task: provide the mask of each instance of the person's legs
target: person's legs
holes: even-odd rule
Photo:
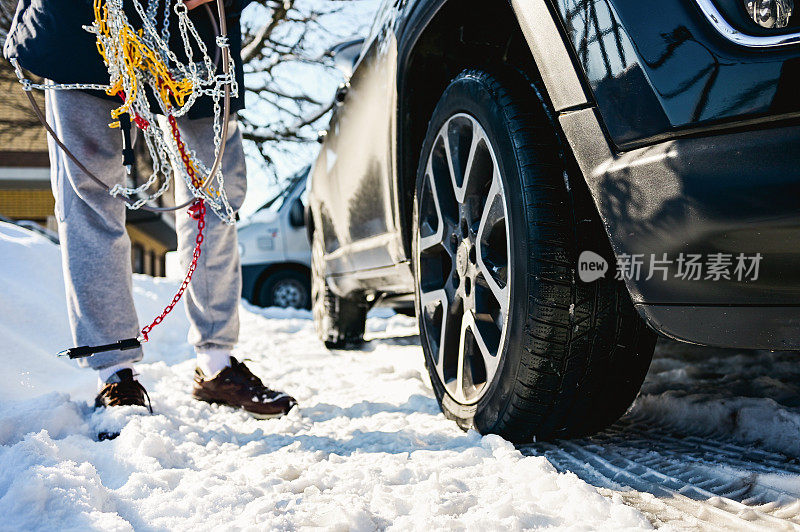
[[[125,227],[125,203],[114,197],[83,173],[48,136],[51,165],[51,177],[59,229],[69,320],[75,345],[93,345],[109,343],[137,336],[139,329],[132,293],[132,274],[129,239]],[[46,91],[47,120],[70,151],[91,171],[110,186],[124,182],[126,173],[121,163],[121,140],[119,131],[107,128],[114,103],[79,91]],[[79,365],[96,369],[104,383],[113,373],[142,359],[142,349],[102,353],[78,361]]]
[[[222,222],[209,208],[207,212],[202,249],[197,268],[187,290],[185,303],[190,324],[189,340],[195,347],[199,367],[208,375],[213,375],[230,365],[231,351],[239,339],[239,318],[238,309],[241,292],[241,274],[236,227]],[[241,133],[235,120],[231,120],[222,165],[225,193],[235,212],[240,208],[246,193],[246,170]],[[210,168],[214,160],[213,119],[179,120],[179,127],[183,140],[189,148],[195,150],[200,160]],[[184,210],[177,213],[176,224],[180,262],[183,268],[187,268],[191,260],[197,233],[197,223]],[[182,180],[178,179],[175,186],[177,203],[182,203],[191,198],[190,192]]]
[[[197,268],[187,291],[186,307],[190,323],[189,341],[195,346],[197,361],[192,395],[198,400],[224,404],[243,409],[260,420],[285,415],[297,404],[296,400],[287,394],[270,389],[243,364],[230,355],[238,340],[239,332],[238,306],[241,295],[241,275],[236,226],[225,225],[210,209],[206,217],[205,239]],[[241,207],[246,191],[246,172],[241,133],[233,120],[230,126],[223,161],[224,188],[234,212]],[[179,122],[181,133],[187,145],[195,150],[205,164],[211,166],[214,156],[212,119]],[[197,231],[196,222],[183,212],[178,214],[177,225],[179,250],[182,266],[187,267],[190,261]],[[191,197],[185,185],[176,185],[176,196],[181,203]]]

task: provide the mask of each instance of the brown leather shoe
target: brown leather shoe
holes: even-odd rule
[[[131,369],[122,369],[111,376],[95,398],[95,408],[121,406],[143,406],[148,408],[151,413],[153,412],[149,397],[144,387],[135,379]]]
[[[196,399],[207,402],[222,404],[243,409],[254,417],[260,419],[265,419],[279,417],[288,413],[297,403],[295,399],[284,393],[274,391],[263,385],[262,381],[249,370],[244,363],[240,362],[235,358],[230,357],[231,365],[218,373],[214,378],[208,379],[199,367],[195,371],[193,395]]]
[[[143,385],[136,380],[131,369],[122,369],[111,376],[95,398],[95,408],[123,406],[146,406],[152,415],[153,409],[149,396]],[[113,440],[121,434],[117,431],[100,431],[98,435],[98,441]]]

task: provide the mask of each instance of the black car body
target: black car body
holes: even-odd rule
[[[552,151],[558,152],[574,218],[575,250],[592,249],[613,265],[641,256],[643,275],[620,274],[635,310],[654,331],[679,340],[714,346],[771,349],[800,349],[800,21],[795,13],[786,29],[766,29],[752,22],[741,0],[521,0],[482,2],[471,0],[384,0],[350,79],[342,90],[313,173],[310,198],[313,227],[323,241],[324,257],[320,269],[332,296],[367,306],[376,299],[401,302],[414,293],[414,200],[429,123],[441,96],[466,68],[494,74],[503,69],[526,81],[514,98],[541,102],[542,119],[553,132]],[[723,275],[703,271],[697,280],[680,274],[688,255],[730,262]],[[601,223],[613,254],[602,252],[595,236],[580,235],[583,220]],[[733,268],[741,256],[757,262],[757,276]],[[496,420],[480,429],[502,432]],[[577,270],[577,252],[565,259]],[[560,432],[534,429],[523,436]],[[654,271],[651,262],[664,259]]]

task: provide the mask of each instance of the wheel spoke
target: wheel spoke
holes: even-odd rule
[[[493,353],[487,343],[480,323],[472,315],[472,320],[471,325],[473,334],[483,360],[486,373],[487,384],[491,382],[498,366],[500,353],[498,352]],[[497,350],[501,349],[503,345],[498,345]]]
[[[475,157],[479,141],[482,138],[473,125],[473,133],[468,156],[464,171],[465,172],[462,190],[462,202],[463,200],[463,195],[466,195],[467,190],[471,188],[471,183],[475,178],[475,173],[473,172],[473,168],[475,161]]]
[[[483,277],[485,280],[487,285],[498,304],[504,316],[508,314],[509,298],[507,286],[501,288],[500,286],[494,278],[491,270],[481,261],[479,261],[479,267]]]
[[[452,149],[449,142],[447,143],[448,155],[448,159],[450,164],[452,184],[455,198],[457,202],[464,203],[468,185],[468,181],[470,173],[470,169],[474,156],[476,145],[476,136],[473,132],[471,139],[469,150],[465,165],[462,168],[460,164],[457,171],[456,167],[455,154],[452,153]],[[457,175],[457,172],[463,172],[463,175]]]
[[[491,169],[492,161],[488,146],[488,141],[477,123],[474,123],[472,139],[469,153],[465,167],[465,173],[463,186],[461,192],[462,201],[469,194],[473,194],[478,193],[485,184],[491,177]]]
[[[459,341],[459,345],[457,367],[457,374],[454,391],[458,400],[465,401],[466,397],[464,386],[464,373],[465,357],[467,349],[471,349],[467,336],[470,331],[470,324],[474,322],[471,311],[465,312],[462,320]]]
[[[490,383],[498,367],[499,357],[497,353],[493,353],[487,344],[481,331],[481,327],[472,310],[468,310],[464,313],[462,321],[459,346],[458,371],[454,391],[456,398],[468,402],[473,396],[481,391],[481,387]],[[480,363],[482,367],[477,366],[474,359],[476,354],[480,356]],[[476,346],[478,353],[474,353]],[[481,378],[476,379],[480,374]]]
[[[449,171],[450,183],[455,201],[462,204],[464,198],[463,191],[463,186],[459,186],[458,181],[460,180],[457,175],[457,171],[454,164],[454,155],[451,147],[450,140],[447,135],[443,135],[442,139],[444,144],[448,169]]]
[[[435,319],[437,312],[437,305],[441,307],[437,346],[434,346],[437,356],[435,363],[436,371],[443,383],[446,382],[444,371],[444,364],[446,337],[450,305],[448,296],[444,289],[440,289],[420,294],[420,301],[426,324],[436,328]]]
[[[500,223],[506,224],[506,217],[502,186],[498,170],[495,168],[493,179],[480,221],[477,237],[477,265],[488,286],[505,316],[508,311],[509,300],[507,279],[498,282],[498,270],[489,266],[485,257],[489,254],[487,248],[491,238],[491,231]],[[502,258],[507,262],[509,258],[509,248],[506,236],[506,241],[501,243],[505,248]]]
[[[445,222],[440,203],[440,196],[437,187],[436,181],[433,177],[430,160],[425,174],[426,184],[429,188],[430,197],[425,198],[425,205],[421,205],[420,209],[427,207],[432,207],[436,218],[436,229],[430,234],[420,237],[419,242],[420,251],[426,251],[435,246],[444,243],[445,239]],[[428,233],[433,229],[428,221]],[[425,213],[429,215],[432,213]]]

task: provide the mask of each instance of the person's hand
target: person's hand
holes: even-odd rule
[[[191,10],[203,4],[213,1],[214,0],[185,0],[185,4],[188,9]]]

